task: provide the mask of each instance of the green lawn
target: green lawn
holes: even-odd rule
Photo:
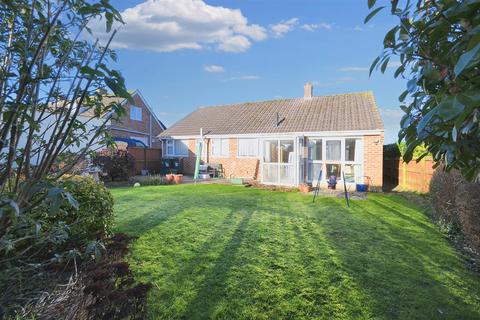
[[[231,186],[209,185],[179,185],[113,189],[116,215],[116,230],[140,237],[132,245],[128,259],[138,279],[154,284],[148,302],[150,318],[157,319],[371,319],[480,319],[480,279],[469,272],[462,257],[454,250],[421,210],[399,196],[386,194],[370,194],[368,201],[354,201],[348,209],[343,199],[319,198],[315,204],[311,204],[311,197],[296,193],[286,193]]]

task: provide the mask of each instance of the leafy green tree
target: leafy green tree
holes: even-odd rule
[[[391,0],[389,5],[375,7],[376,0],[368,0],[368,5],[371,11],[365,19],[365,23],[387,6],[393,16],[398,17],[398,22],[386,35],[383,42],[384,48],[383,53],[374,60],[370,69],[370,75],[374,69],[379,69],[383,73],[392,57],[397,56],[400,61],[400,65],[393,76],[408,79],[407,88],[400,96],[401,107],[405,114],[401,120],[401,129],[399,133],[399,140],[405,140],[407,147],[403,156],[405,161],[410,161],[417,146],[424,144],[427,148],[425,155],[431,153],[438,164],[443,162],[447,170],[458,168],[467,179],[472,180],[480,174],[480,0],[425,0],[407,1]]]
[[[75,199],[56,183],[60,178],[99,144],[107,143],[106,128],[111,118],[121,114],[123,110],[118,104],[103,105],[101,92],[109,88],[115,95],[131,99],[125,88],[124,80],[119,72],[108,67],[107,63],[116,57],[108,47],[115,33],[111,26],[117,21],[121,22],[121,14],[106,0],[1,0],[0,5],[0,270],[21,260],[24,266],[33,262],[38,265],[44,262],[36,258],[50,259],[58,253],[46,250],[47,246],[37,247],[36,243],[55,243],[59,241],[59,234],[68,235],[69,226],[54,218],[64,202],[70,203],[72,210],[78,205]],[[102,45],[89,34],[88,24],[95,19],[105,21],[106,31],[110,36],[108,43]],[[49,219],[62,228],[57,234],[44,229],[45,221],[33,215],[37,208],[46,204],[50,206]],[[89,119],[80,118],[81,114],[89,114]],[[87,122],[96,122],[95,127],[89,126]],[[75,153],[69,152],[72,146],[76,146]],[[60,158],[64,166],[57,166]]]

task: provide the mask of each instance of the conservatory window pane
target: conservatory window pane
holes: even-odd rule
[[[327,173],[326,177],[327,179],[331,177],[331,176],[335,176],[338,180],[340,177],[340,173],[341,165],[339,164],[326,164],[326,169]]]
[[[264,141],[264,162],[269,163],[273,163],[278,161],[278,141],[276,140],[266,140],[268,141]]]
[[[280,142],[280,162],[283,163],[293,163],[294,161],[294,157],[293,148],[294,150],[293,144],[293,140],[283,140],[281,141]]]
[[[309,143],[308,154],[309,160],[322,160],[322,140],[318,139],[319,140],[310,140]]]
[[[357,161],[360,159],[356,159],[356,155],[358,154],[357,147],[357,141],[360,141],[357,139],[345,139],[345,161]]]
[[[341,159],[341,141],[339,140],[333,140],[329,141],[326,141],[326,156],[327,160],[338,161],[342,160]]]

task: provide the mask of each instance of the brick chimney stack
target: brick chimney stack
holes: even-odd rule
[[[304,98],[312,98],[313,96],[313,87],[311,83],[312,82],[307,82],[304,86]]]

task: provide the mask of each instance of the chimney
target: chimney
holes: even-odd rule
[[[307,82],[304,86],[304,98],[312,98],[313,96],[313,87],[311,83],[312,82]]]

